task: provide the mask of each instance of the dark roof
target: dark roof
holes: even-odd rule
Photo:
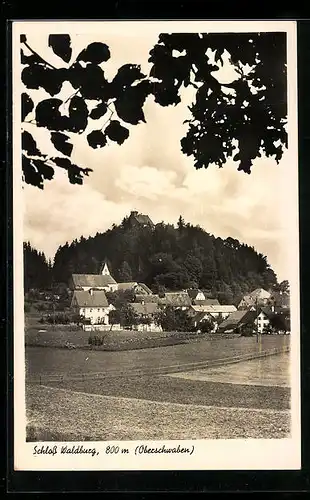
[[[136,294],[135,297],[135,302],[137,303],[142,302],[153,303],[157,303],[159,302],[159,298],[158,295],[150,294],[146,295],[142,294]]]
[[[254,320],[256,316],[256,311],[238,310],[233,312],[219,325],[219,329],[223,330],[224,329],[232,329],[237,327],[241,324],[243,324],[247,323],[252,320]]]
[[[144,225],[154,226],[153,222],[152,221],[148,215],[140,214],[138,212],[134,211],[132,211],[130,217],[135,219],[139,224]]]
[[[139,287],[141,287],[147,294],[152,295],[153,293],[151,289],[146,285],[143,283],[138,283]]]
[[[196,297],[199,293],[204,293],[199,289],[188,289],[187,292],[188,294],[191,299],[195,299]]]
[[[134,288],[137,284],[137,282],[125,282],[123,283],[118,283],[118,289],[121,290],[125,291],[126,290],[130,290],[134,289]]]
[[[109,275],[91,274],[73,274],[72,277],[74,288],[87,287],[94,288],[98,288],[107,286],[111,284],[117,284],[113,277]]]
[[[206,316],[204,312],[198,312],[194,311],[189,315],[191,316],[193,321],[199,323],[204,320],[205,316]]]
[[[220,305],[219,301],[216,299],[207,299],[203,300],[194,300],[194,305]]]
[[[163,297],[159,297],[158,301],[159,303],[160,304],[168,306],[169,305],[177,307],[187,306],[187,307],[191,306],[191,300],[187,292],[166,292]]]
[[[143,304],[139,303],[130,303],[129,306],[139,315],[151,315],[159,311],[159,306],[155,303],[147,303]]]
[[[78,307],[108,307],[108,302],[104,290],[92,290],[92,294],[90,291],[79,290],[75,290],[72,299],[72,303],[74,306],[77,302]]]

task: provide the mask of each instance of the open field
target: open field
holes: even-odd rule
[[[290,426],[289,354],[283,350],[289,347],[290,338],[286,336],[264,336],[258,344],[255,338],[206,339],[181,345],[117,352],[70,350],[52,348],[26,347],[27,369],[27,383],[26,387],[28,424],[27,433],[29,440],[59,440],[166,439],[261,438],[288,438]],[[274,348],[283,349],[281,354],[215,368],[185,370],[189,363],[219,361],[246,353],[257,355]],[[81,372],[90,375],[98,372],[103,374],[103,378],[80,377]],[[65,378],[52,382],[47,376],[63,374]],[[42,385],[28,383],[41,375]],[[172,366],[179,366],[179,373],[175,374]]]
[[[220,383],[213,381],[193,380],[169,376],[150,376],[145,375],[137,377],[113,377],[102,380],[75,380],[60,382],[50,382],[48,386],[63,388],[73,391],[119,397],[134,398],[151,401],[212,406],[237,407],[263,409],[288,410],[290,406],[290,389],[286,387],[260,386],[241,384]]]
[[[281,355],[269,356],[262,358],[219,367],[192,371],[169,374],[166,376],[180,378],[190,380],[220,382],[241,385],[245,384],[250,385],[286,387],[290,387],[290,360],[289,353],[284,353]]]
[[[288,436],[290,427],[290,418],[288,410],[284,411],[265,409],[247,409],[235,407],[212,407],[189,404],[163,403],[120,397],[112,397],[65,390],[35,385],[27,388],[28,440],[34,441],[59,440],[81,441],[100,440],[141,440],[204,439],[269,438],[283,438]]]
[[[277,348],[287,348],[290,344],[290,336],[262,336],[258,344],[255,338],[224,338],[196,340],[186,344],[118,352],[109,352],[93,350],[80,350],[76,349],[70,350],[45,347],[26,347],[26,368],[28,377],[34,377],[45,374],[66,375],[97,373],[103,373],[107,375],[123,371],[127,375],[140,368],[147,370],[155,369],[230,358],[242,355],[260,353],[265,350]]]

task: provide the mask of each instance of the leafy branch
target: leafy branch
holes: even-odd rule
[[[23,148],[26,160],[22,163],[25,181],[42,188],[45,179],[51,178],[51,168],[66,168],[70,182],[81,184],[90,170],[71,164],[70,157],[74,148],[70,140],[77,135],[85,136],[89,146],[95,149],[104,147],[111,141],[121,145],[129,136],[129,130],[124,124],[136,125],[145,122],[143,107],[148,96],[153,95],[155,102],[162,106],[175,106],[181,102],[181,89],[192,86],[196,93],[194,102],[189,108],[191,115],[186,136],[181,139],[181,149],[183,153],[194,158],[194,168],[205,168],[214,163],[222,167],[229,157],[239,162],[238,169],[250,173],[253,160],[263,153],[279,161],[287,144],[287,136],[285,126],[287,114],[286,97],[286,42],[284,33],[218,34],[175,33],[160,35],[157,44],[150,50],[149,57],[151,68],[149,75],[142,74],[139,64],[126,64],[120,67],[112,80],[107,79],[101,65],[111,58],[110,49],[106,44],[99,42],[90,43],[71,63],[72,54],[71,41],[69,34],[50,34],[48,42],[50,48],[67,66],[57,68],[42,58],[28,43],[25,35],[21,35],[21,42],[31,54],[27,56],[22,51],[22,80],[27,90],[43,88],[51,96],[35,104],[27,92],[22,93],[22,121],[49,130],[52,144],[64,156],[51,164],[47,162],[47,157],[35,145],[36,161],[28,158],[29,152]],[[229,83],[220,83],[216,77],[219,67],[224,65],[224,51],[229,53],[229,59],[239,77]],[[64,82],[69,82],[75,91],[67,98],[62,100],[61,93]],[[105,118],[104,124],[84,135],[90,119],[94,121]],[[69,102],[67,115],[61,114],[60,107]],[[24,142],[29,144],[31,133],[23,131]],[[206,54],[209,49],[214,53],[214,65]],[[226,87],[234,89],[234,96],[223,91]],[[247,64],[251,70],[246,74],[243,69]],[[25,120],[32,111],[36,117]],[[38,163],[38,159],[46,165],[46,170]],[[97,104],[90,109],[90,101]]]

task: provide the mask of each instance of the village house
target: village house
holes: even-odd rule
[[[116,289],[123,291],[131,290],[132,291],[137,295],[145,297],[147,295],[152,295],[152,291],[143,283],[133,282],[127,282],[122,283],[118,283],[118,288]]]
[[[94,289],[112,292],[118,290],[118,285],[114,278],[111,275],[107,263],[105,262],[102,267],[100,274],[72,274],[70,282],[70,288],[74,290],[80,290],[89,291],[90,289]]]
[[[137,294],[136,293],[134,302],[139,303],[154,303],[158,304],[159,300],[159,296],[155,294],[147,294],[149,295],[143,294]]]
[[[245,326],[249,326],[253,328],[253,333],[257,333],[259,334],[266,333],[270,328],[270,321],[274,314],[268,309],[261,308],[257,310],[238,310],[232,313],[220,324],[218,328],[219,332],[230,333],[242,331]]]
[[[223,319],[227,318],[230,314],[236,311],[237,311],[236,307],[233,305],[208,304],[206,305],[193,305],[192,304],[191,309],[197,313],[203,313],[203,319],[211,318],[212,319],[222,318]]]
[[[197,299],[193,301],[193,305],[202,306],[209,306],[207,305],[219,306],[220,304],[218,300],[217,299],[207,298],[203,300],[199,300]]]
[[[239,303],[237,308],[243,310],[258,306],[264,306],[268,305],[271,295],[271,293],[261,288],[258,288],[249,294],[245,295]]]
[[[84,318],[88,321],[90,325],[109,325],[109,314],[111,310],[115,309],[113,305],[109,305],[107,299],[106,295],[104,290],[98,290],[90,288],[89,290],[74,290],[71,302],[71,307],[74,312]]]
[[[138,324],[133,327],[139,331],[162,331],[162,327],[155,322],[156,315],[160,310],[159,306],[155,303],[148,302],[150,303],[130,303],[129,305],[138,317]]]
[[[184,310],[188,309],[192,306],[191,300],[187,292],[185,291],[181,291],[179,292],[166,292],[163,294],[158,296],[158,304],[164,306],[169,306]]]

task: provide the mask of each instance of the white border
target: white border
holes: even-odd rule
[[[301,468],[300,400],[299,278],[298,174],[297,70],[296,21],[120,21],[97,22],[41,21],[14,21],[12,30],[13,64],[13,218],[14,283],[14,458],[15,470],[211,470],[295,470]],[[83,443],[84,446],[95,447],[100,453],[98,458],[84,455],[57,455],[57,460],[49,455],[33,456],[33,443],[25,443],[25,364],[23,296],[23,219],[24,205],[21,178],[20,89],[20,52],[19,35],[32,30],[57,33],[64,31],[64,23],[66,32],[90,33],[102,32],[103,26],[106,33],[123,35],[126,28],[126,36],[149,34],[153,32],[238,32],[287,31],[288,65],[288,120],[289,150],[292,166],[288,180],[292,195],[287,213],[290,238],[290,249],[291,261],[290,276],[292,303],[291,319],[293,332],[291,345],[292,387],[292,438],[280,440],[226,440],[164,441],[166,447],[179,445],[190,447],[195,446],[195,452],[191,455],[129,455],[105,455],[104,450],[106,442]],[[142,442],[126,441],[112,443],[133,449]],[[160,441],[146,443],[150,446],[159,446],[164,443]],[[63,443],[51,443],[59,446]]]

